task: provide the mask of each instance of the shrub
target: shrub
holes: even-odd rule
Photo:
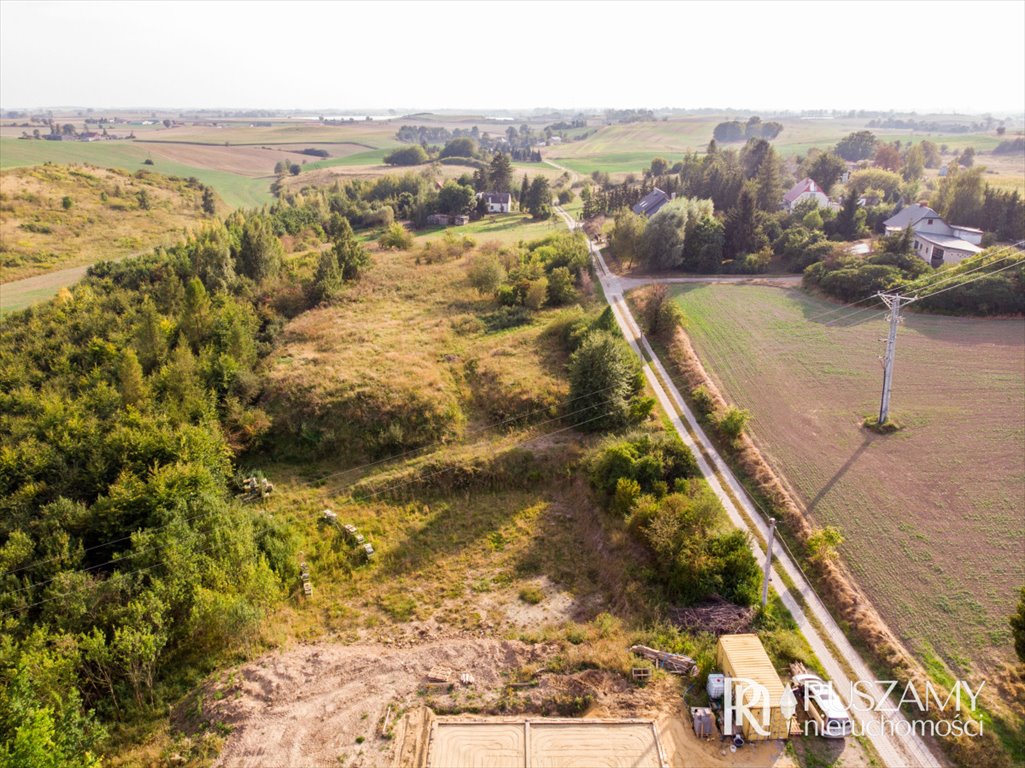
[[[630,512],[641,493],[640,484],[635,480],[628,477],[619,477],[616,483],[615,491],[612,503],[613,510],[624,517]]]
[[[413,236],[405,227],[394,222],[389,224],[386,230],[379,238],[378,242],[381,247],[385,249],[389,249],[408,250],[413,244]]]
[[[694,405],[700,416],[707,417],[711,415],[715,409],[715,401],[710,392],[705,385],[700,385],[692,389],[691,396]]]
[[[717,419],[716,425],[721,435],[731,441],[735,441],[742,435],[746,428],[750,418],[750,413],[745,409],[740,409],[734,406],[729,406]]]
[[[481,295],[495,294],[498,290],[505,278],[506,272],[497,256],[493,254],[478,254],[471,262],[467,271],[467,276],[472,287]],[[509,286],[510,293],[513,290]]]
[[[535,280],[529,281],[523,300],[525,306],[532,310],[537,311],[545,304],[548,298],[548,278],[542,277]]]
[[[810,557],[813,561],[821,562],[834,559],[837,555],[837,547],[844,542],[844,538],[839,529],[833,526],[827,526],[816,530],[807,538],[807,546]]]
[[[524,602],[531,605],[536,605],[543,601],[544,597],[544,593],[537,585],[528,585],[521,589],[519,593],[519,598]]]

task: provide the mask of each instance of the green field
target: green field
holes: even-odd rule
[[[34,165],[49,161],[57,163],[86,163],[98,166],[131,170],[154,170],[169,176],[194,177],[213,188],[227,204],[233,207],[254,207],[261,206],[273,200],[270,190],[271,178],[251,178],[228,172],[177,163],[162,159],[153,168],[142,163],[150,155],[145,145],[128,142],[67,142],[33,141],[4,138],[0,140],[0,168],[7,168]]]
[[[867,312],[845,321],[851,309],[819,317],[836,306],[798,290],[769,287],[716,285],[674,288],[697,353],[728,400],[752,411],[752,435],[771,463],[789,482],[816,523],[838,525],[846,540],[840,550],[853,573],[887,621],[921,656],[932,649],[957,671],[992,666],[1013,656],[1007,619],[1025,577],[1025,519],[1025,321],[909,315],[900,329],[891,415],[905,427],[892,436],[878,436],[859,427],[863,417],[877,413],[881,376],[879,361],[886,326],[881,313]]]

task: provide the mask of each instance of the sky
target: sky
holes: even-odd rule
[[[337,110],[432,109],[620,108],[853,109],[1019,114],[1025,111],[1025,0],[998,2],[686,2],[307,2],[31,2],[0,0],[0,105],[3,109],[65,106]]]

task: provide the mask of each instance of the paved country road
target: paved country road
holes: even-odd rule
[[[624,298],[624,290],[631,286],[609,270],[599,249],[589,244],[593,260],[606,297],[624,337],[643,363],[644,376],[680,437],[693,453],[704,477],[723,505],[734,525],[751,533],[751,548],[758,560],[764,563],[765,551],[760,541],[768,541],[768,526],[746,494],[743,488],[705,433],[636,322]],[[838,694],[850,705],[849,694],[853,681],[866,681],[861,687],[886,709],[894,709],[900,697],[900,689],[887,699],[884,687],[874,683],[876,676],[848,640],[794,561],[777,545],[773,552],[776,565],[771,578],[771,585],[791,614],[833,683]],[[938,768],[946,763],[935,756],[923,738],[911,731],[911,724],[900,711],[862,712],[852,707],[851,715],[859,724],[887,768]],[[800,595],[801,603],[780,577],[781,568]],[[572,230],[577,223],[558,205],[556,209]]]

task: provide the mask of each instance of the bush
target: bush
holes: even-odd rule
[[[472,287],[481,295],[495,294],[505,279],[506,272],[497,256],[492,254],[479,254],[471,262],[467,270],[467,276]],[[508,291],[512,291],[511,286]]]
[[[548,298],[548,280],[544,276],[535,280],[529,281],[523,300],[524,305],[530,309],[536,311],[540,309],[546,302]]]
[[[392,222],[378,240],[379,245],[385,249],[390,249],[407,250],[413,245],[413,236],[405,227],[400,224]]]
[[[519,593],[520,599],[524,602],[531,605],[536,605],[542,602],[544,598],[544,593],[540,588],[535,585],[528,585],[521,589]]]
[[[618,491],[620,481],[624,479],[637,482],[639,493],[651,494],[677,485],[682,481],[701,475],[692,453],[675,434],[668,433],[653,435],[643,435],[618,441],[608,444],[594,455],[589,462],[589,478],[593,486],[607,494],[613,494]]]
[[[722,436],[731,441],[736,441],[742,435],[746,428],[750,418],[750,414],[747,410],[738,408],[734,406],[730,406],[717,418],[716,425],[718,430]]]
[[[695,407],[700,416],[707,417],[711,415],[715,409],[715,401],[710,392],[705,385],[699,385],[691,390],[691,397]]]
[[[390,153],[383,158],[385,164],[397,166],[407,166],[418,165],[424,163],[429,159],[427,154],[419,144],[407,147],[399,148]]]

